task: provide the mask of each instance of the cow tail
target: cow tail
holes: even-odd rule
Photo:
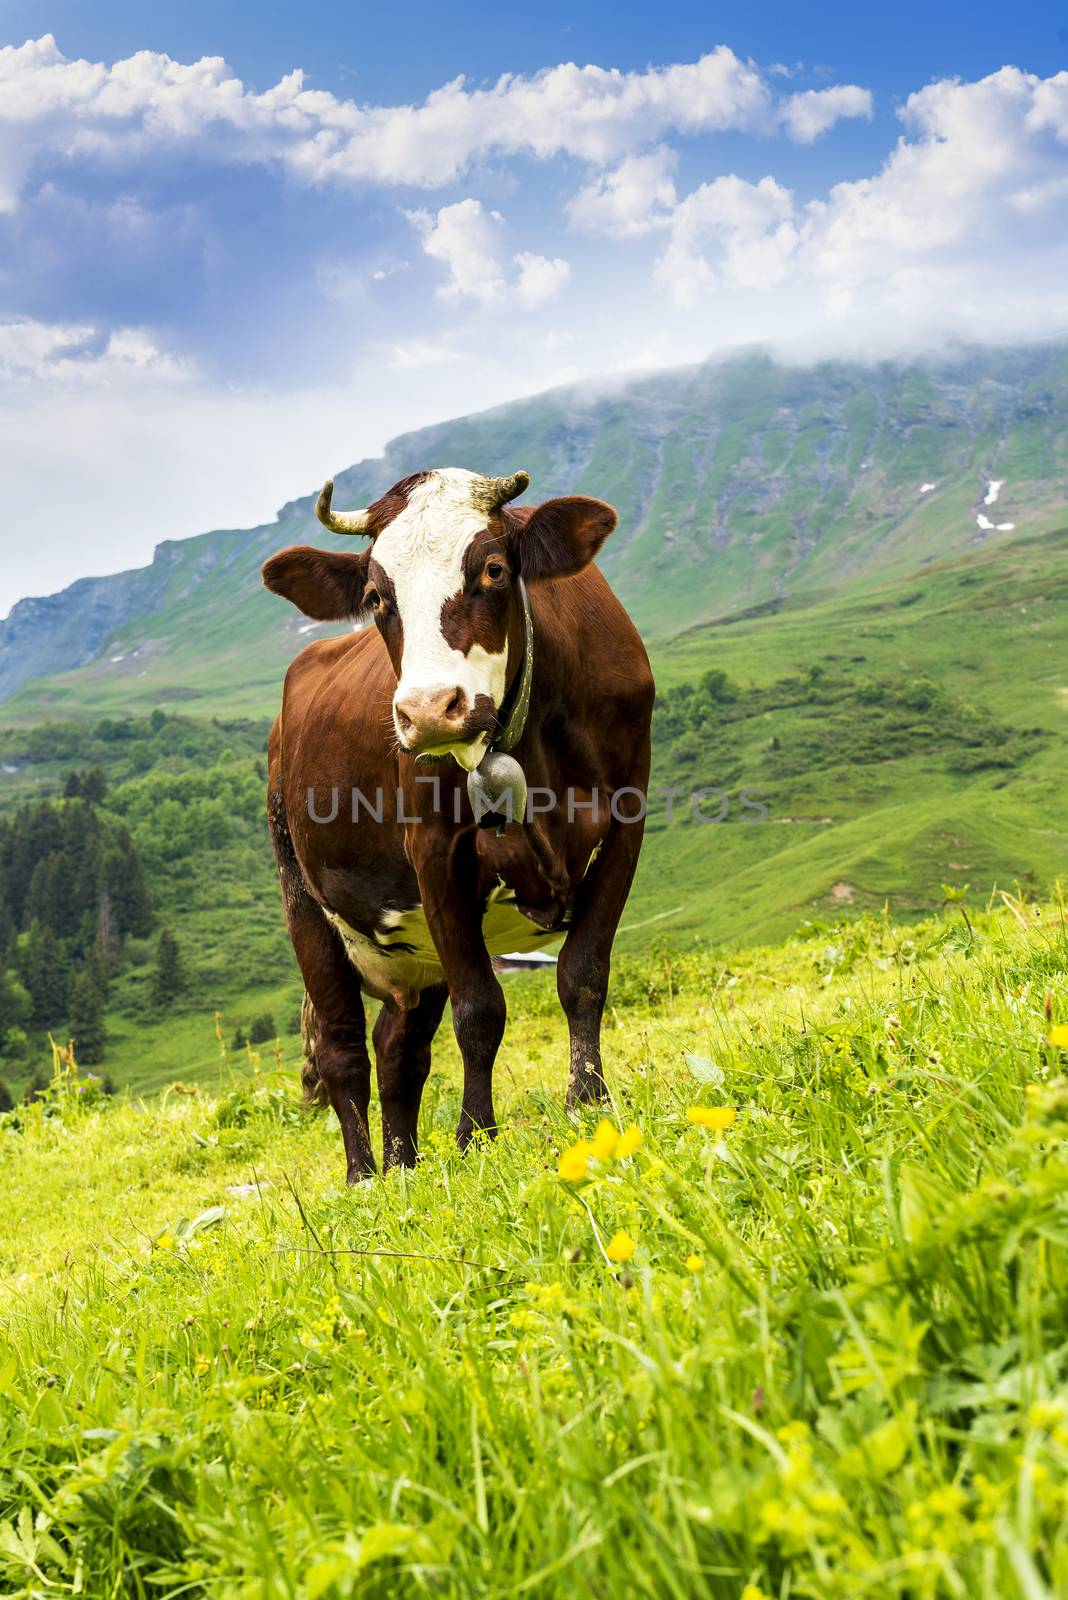
[[[303,1056],[301,1079],[306,1103],[312,1107],[327,1108],[330,1102],[326,1086],[320,1074],[317,1061],[318,1021],[310,995],[305,991],[301,1008],[301,1040]]]

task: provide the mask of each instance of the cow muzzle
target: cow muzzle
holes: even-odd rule
[[[466,691],[459,685],[440,685],[428,688],[399,690],[393,702],[394,719],[400,743],[406,752],[417,755],[453,755],[463,768],[475,764],[492,729],[492,716],[472,707]]]
[[[394,700],[394,714],[399,736],[410,750],[421,750],[444,743],[454,742],[461,736],[469,711],[466,693],[460,686],[451,685],[409,690],[399,693]]]

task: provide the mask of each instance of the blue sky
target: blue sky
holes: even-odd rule
[[[905,354],[949,338],[1026,339],[1068,331],[1068,15],[1050,7],[792,5],[455,7],[366,5],[35,3],[0,2],[0,202],[0,441],[5,553],[0,612],[22,593],[50,591],[79,574],[143,562],[159,538],[268,518],[278,504],[403,430],[562,382],[589,384],[616,372],[680,362],[759,339],[788,356]]]

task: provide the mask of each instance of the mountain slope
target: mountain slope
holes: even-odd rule
[[[400,437],[382,455],[337,474],[337,504],[365,503],[408,472],[433,464],[466,464],[485,471],[530,470],[537,497],[580,491],[609,498],[621,514],[602,565],[645,633],[653,638],[806,590],[907,570],[932,557],[979,549],[1022,531],[1058,527],[1068,492],[1068,349],[962,351],[954,357],[910,364],[783,366],[755,353],[587,392],[560,390]],[[292,542],[336,543],[313,520],[314,495],[283,506],[275,524],[164,543],[142,571],[79,582],[54,597],[21,601],[0,629],[0,694],[8,720],[134,710],[182,700],[204,711],[263,715],[273,707],[284,667],[313,630],[259,587],[258,566],[271,551]]]

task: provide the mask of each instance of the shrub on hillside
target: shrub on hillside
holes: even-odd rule
[[[273,1015],[269,1013],[265,1013],[252,1021],[249,1030],[249,1044],[256,1045],[272,1041],[278,1036]]]
[[[152,987],[152,998],[155,1004],[165,1007],[172,1003],[181,993],[186,985],[183,961],[178,943],[169,929],[164,929],[159,937]]]

